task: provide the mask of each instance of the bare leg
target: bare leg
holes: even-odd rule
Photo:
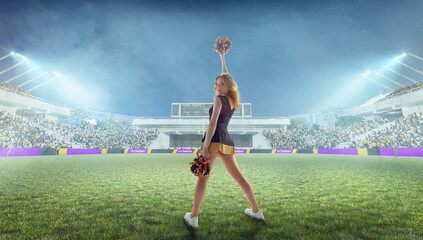
[[[198,215],[199,210],[203,199],[205,195],[207,183],[210,177],[210,176],[211,175],[200,178],[199,176],[198,178],[196,186],[194,195],[193,204],[191,215],[191,219],[192,218]],[[211,156],[210,163],[210,174],[214,163],[217,153],[212,151],[211,153],[210,151]]]
[[[252,211],[255,213],[259,211],[259,207],[258,207],[254,193],[250,184],[247,179],[243,176],[239,168],[235,158],[235,155],[218,153],[220,156],[225,167],[229,173],[240,186],[242,189],[244,193],[252,208]]]

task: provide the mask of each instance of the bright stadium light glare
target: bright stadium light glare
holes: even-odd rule
[[[324,105],[331,103],[336,102],[341,105],[344,104],[348,104],[356,98],[357,94],[360,94],[361,91],[366,88],[367,81],[364,80],[363,73],[360,74],[348,75],[347,75],[344,80],[345,84],[332,94],[326,97],[324,101],[325,102],[320,103]]]
[[[67,73],[60,73],[60,76],[56,78],[58,80],[56,89],[57,91],[57,95],[58,99],[74,104],[80,105],[89,103],[90,105],[103,106],[105,99],[108,99],[110,97],[108,95],[99,91],[99,86],[86,83],[83,82],[77,78],[66,72]],[[75,94],[79,95],[75,98]]]
[[[406,56],[406,53],[405,53],[401,54],[401,55],[396,57],[394,60],[397,61],[402,58]]]
[[[27,58],[19,53],[15,53],[15,55],[25,60],[27,60]]]
[[[12,55],[15,55],[15,52],[11,52]]]
[[[372,72],[369,70],[368,70],[362,75],[366,77],[367,76]]]
[[[61,74],[58,72],[52,71],[52,72],[54,75],[59,76]]]

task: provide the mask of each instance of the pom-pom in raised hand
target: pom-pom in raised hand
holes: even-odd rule
[[[223,38],[224,37],[218,37],[218,39],[216,39],[216,43],[214,44],[215,48],[213,50],[217,52],[222,54],[226,54],[231,47],[231,42],[227,37]]]

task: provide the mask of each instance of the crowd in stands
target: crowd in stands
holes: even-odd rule
[[[5,147],[9,149],[15,147],[41,148],[43,147],[60,148],[109,148],[146,149],[154,139],[158,137],[159,133],[158,129],[140,130],[134,131],[128,128],[124,129],[114,127],[98,128],[87,124],[80,127],[59,121],[52,121],[45,119],[37,119],[30,121],[14,116],[10,113],[6,112],[0,112],[0,147]]]
[[[263,134],[271,144],[272,149],[314,149],[337,148],[374,148],[423,147],[423,112],[399,118],[389,124],[388,119],[356,122],[346,127],[337,127],[333,128],[316,125],[310,128],[292,128],[263,130]],[[81,125],[80,127],[59,121],[50,121],[46,119],[37,119],[30,121],[14,116],[10,113],[1,111],[0,116],[0,147],[5,147],[9,149],[15,147],[38,148],[48,147],[53,148],[105,148],[146,149],[158,137],[159,133],[158,129],[140,130],[134,131],[128,128],[104,127],[99,128],[88,124]]]
[[[3,82],[0,82],[0,89],[10,92],[18,94],[23,96],[32,98],[37,99],[39,99],[26,90],[18,87],[13,86]]]
[[[277,149],[301,149],[318,148],[322,149],[327,148],[335,148],[340,144],[344,142],[352,142],[353,137],[365,133],[378,126],[387,122],[387,118],[375,121],[367,121],[355,123],[348,127],[341,127],[331,128],[319,125],[318,127],[308,128],[295,128],[291,129],[287,128],[286,129],[268,130],[263,131],[264,136],[269,140],[272,145],[272,148]],[[354,142],[350,145],[356,144]]]
[[[110,128],[100,129],[96,129],[90,126],[86,126],[82,128],[76,128],[69,130],[72,137],[72,142],[77,142],[81,144],[83,148],[117,148],[140,149],[145,149],[149,146],[152,141],[158,137],[159,133],[158,129],[140,130],[133,131],[129,129]]]
[[[23,120],[20,118],[13,118],[12,114],[5,112],[0,112],[0,147],[5,147],[9,149],[13,147],[38,148],[47,147],[68,146],[68,143],[59,140],[58,138],[47,133],[47,130],[43,127],[36,123]]]
[[[366,139],[361,145],[361,147],[379,147],[383,148],[390,147],[396,148],[399,147],[423,147],[423,113],[418,114],[414,112],[413,114],[397,119],[393,125],[382,130],[369,134]]]
[[[271,144],[273,149],[311,149],[340,148],[341,144],[345,148],[384,148],[391,147],[395,148],[400,147],[423,147],[423,113],[416,113],[397,119],[390,127],[382,128],[382,130],[376,130],[379,126],[389,123],[388,119],[382,119],[371,121],[367,121],[357,122],[347,127],[341,127],[331,128],[320,126],[311,128],[275,129],[264,130],[263,134]],[[358,136],[362,135],[368,133],[364,139],[360,140],[356,140]]]
[[[403,95],[421,90],[423,89],[423,82],[420,82],[413,85],[404,87],[399,89],[397,89],[393,91],[380,100],[381,101],[385,100],[386,99],[397,97]]]

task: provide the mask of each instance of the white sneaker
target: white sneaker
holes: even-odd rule
[[[260,210],[256,213],[253,212],[252,209],[245,209],[245,214],[249,215],[250,216],[259,220],[264,220],[264,216],[262,210]]]
[[[198,216],[191,218],[191,212],[189,212],[185,214],[184,218],[185,222],[192,227],[197,228],[198,226]]]

